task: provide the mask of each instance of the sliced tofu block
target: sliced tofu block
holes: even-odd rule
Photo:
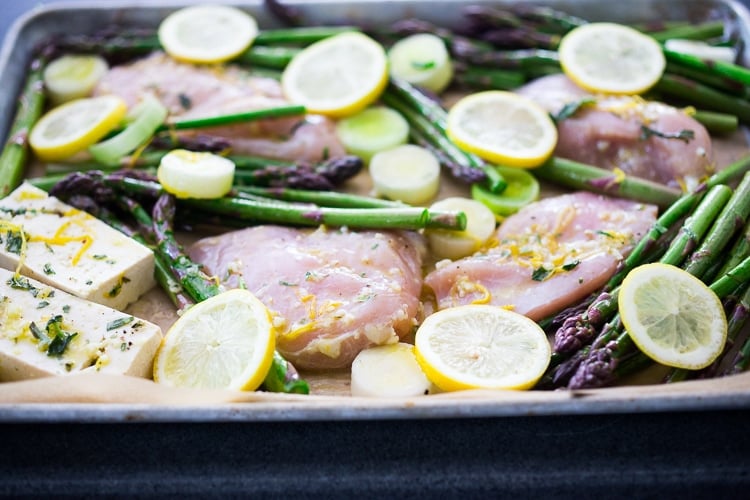
[[[113,374],[120,374],[150,378],[152,374],[153,360],[162,338],[162,331],[157,325],[108,307],[76,297],[63,291],[7,270],[0,269],[0,382],[90,371]]]
[[[121,310],[154,286],[154,256],[151,250],[83,211],[74,208],[25,182],[0,202],[0,267],[15,271],[21,261],[21,273],[82,298]],[[25,248],[22,248],[20,229],[26,236]]]

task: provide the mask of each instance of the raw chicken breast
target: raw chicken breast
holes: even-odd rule
[[[422,285],[421,258],[423,243],[415,233],[376,231],[359,232],[321,228],[314,230],[265,225],[236,231],[198,241],[189,249],[190,256],[229,286],[237,286],[241,279],[273,313],[278,331],[277,350],[300,369],[332,369],[348,367],[359,352],[368,347],[396,342],[412,332],[422,315],[420,295]]]
[[[436,269],[426,276],[425,283],[434,291],[439,309],[473,303],[487,303],[509,308],[536,320],[552,315],[577,302],[604,285],[616,270],[618,264],[655,221],[657,210],[654,206],[606,197],[585,192],[579,192],[544,199],[529,205],[503,222],[496,232],[493,245],[486,250],[456,261],[441,261],[436,264]]]
[[[557,156],[609,169],[619,168],[628,174],[685,190],[690,190],[698,184],[701,179],[713,172],[712,148],[710,135],[702,125],[682,111],[662,103],[645,101],[637,96],[592,96],[577,86],[563,74],[541,77],[516,91],[521,94],[531,98],[553,114],[558,113],[565,104],[578,102],[587,97],[596,97],[596,104],[583,107],[572,116],[558,122],[558,142],[555,152]],[[693,136],[689,139],[666,138],[655,135],[644,137],[642,126],[662,134],[671,135],[690,130]]]
[[[243,112],[289,104],[284,98],[279,82],[273,79],[251,76],[240,68],[232,65],[216,66],[199,66],[178,62],[164,54],[158,52],[129,64],[113,67],[102,79],[94,90],[95,94],[115,94],[120,96],[132,107],[147,93],[153,94],[169,109],[170,119],[197,118]],[[200,129],[200,134],[228,138],[234,154],[245,154],[292,160],[317,161],[346,154],[336,134],[334,121],[324,117],[311,115],[261,120],[229,126]],[[182,131],[181,134],[192,135],[199,131]]]

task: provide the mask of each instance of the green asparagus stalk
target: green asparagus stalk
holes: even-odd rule
[[[441,149],[459,165],[481,169],[487,177],[486,183],[489,190],[495,193],[500,193],[506,188],[507,184],[500,173],[474,154],[464,152],[449,140],[446,134],[446,123],[447,113],[439,104],[433,101],[408,83],[398,78],[391,78],[388,88],[381,97],[382,101],[400,112],[415,129],[437,148]]]
[[[710,111],[698,110],[693,113],[692,116],[695,120],[702,124],[711,135],[728,135],[737,131],[739,127],[739,121],[736,115],[725,113],[714,112]]]
[[[355,208],[395,208],[404,207],[405,203],[377,198],[334,191],[318,191],[284,188],[268,188],[253,186],[235,186],[235,191],[267,198],[272,198],[290,202],[305,203],[310,203],[326,207]]]
[[[306,112],[305,107],[300,105],[286,105],[262,109],[258,109],[247,112],[221,115],[200,118],[171,120],[157,128],[157,132],[168,130],[180,130],[222,126],[271,118],[277,118],[295,116],[303,116]]]
[[[683,66],[699,70],[708,74],[722,76],[738,82],[744,85],[750,85],[750,69],[744,67],[739,65],[722,61],[709,61],[693,55],[669,50],[665,48],[664,53],[667,60]]]
[[[616,358],[612,353],[616,345],[618,338],[623,333],[617,313],[617,299],[619,291],[618,287],[608,293],[604,293],[583,312],[569,317],[555,333],[554,344],[554,352],[561,354],[555,358],[559,364],[551,365],[544,378],[558,385],[568,383],[567,377],[571,377],[569,383],[577,387],[607,384],[613,375]],[[692,213],[683,223],[679,233],[659,261],[666,264],[680,265],[712,226],[714,221],[731,196],[732,190],[724,185],[718,185],[711,188]],[[625,344],[630,339],[624,339],[619,353],[625,353]],[[597,336],[597,331],[603,324],[604,326]],[[571,357],[571,363],[562,362]]]
[[[744,176],[750,169],[750,155],[739,159],[725,168],[714,174],[691,193],[686,193],[667,208],[652,226],[649,231],[638,243],[628,256],[624,259],[617,272],[608,282],[605,289],[611,290],[618,286],[630,270],[644,261],[645,256],[649,254],[656,242],[679,221],[695,209],[707,192],[715,186],[728,184],[736,178]]]
[[[688,230],[697,229],[697,233],[681,238],[688,243],[681,248],[673,244],[659,262],[676,265],[685,261],[685,253],[695,247],[696,243],[701,240],[713,246],[708,247],[702,246],[701,251],[708,255],[720,255],[728,238],[713,237],[713,234],[727,229],[728,225],[723,219],[733,219],[735,214],[725,208],[733,203],[750,204],[746,192],[729,197],[732,191],[728,187],[721,185],[712,189],[696,210],[696,212],[686,223]],[[592,348],[586,358],[581,362],[569,383],[569,388],[599,387],[610,384],[618,376],[617,367],[620,361],[630,356],[636,356],[638,351],[632,340],[619,321],[618,315],[613,323],[614,327],[605,330],[592,344]],[[750,277],[750,257],[747,264],[743,263],[710,285],[712,290],[722,299],[737,288],[739,283],[745,283]],[[713,192],[726,198],[726,204],[721,202],[722,209],[710,226],[711,230],[703,239],[709,221],[701,220],[697,213],[699,209],[707,203],[708,198]],[[700,273],[703,267],[693,267],[692,272]],[[704,279],[700,274],[694,274],[699,278]]]
[[[28,136],[31,129],[41,115],[44,104],[43,70],[46,64],[46,56],[39,56],[33,60],[18,102],[16,113],[10,127],[8,137],[0,157],[0,198],[3,198],[18,186],[23,178],[28,154]]]
[[[654,90],[666,95],[682,99],[698,107],[708,110],[732,114],[736,115],[741,123],[750,123],[750,102],[738,97],[727,94],[695,81],[673,74],[664,74],[654,87]]]
[[[170,263],[170,267],[185,291],[197,302],[213,297],[222,291],[221,287],[212,279],[204,274],[199,266],[190,260],[184,253],[174,237],[172,225],[176,208],[173,196],[163,193],[154,205],[154,213],[153,217],[154,229],[159,254]],[[287,392],[303,394],[309,394],[309,386],[306,381],[299,378],[294,367],[275,351],[271,367],[262,385],[265,389],[274,392]]]
[[[699,23],[685,23],[681,22],[670,25],[654,26],[634,26],[638,29],[645,32],[657,41],[662,42],[672,39],[710,40],[724,36],[725,22],[718,20],[710,20]]]
[[[723,76],[711,74],[701,70],[680,65],[672,62],[668,62],[665,71],[668,74],[680,76],[705,85],[719,91],[739,97],[748,97],[748,88],[742,83],[732,79]]]
[[[471,89],[491,89],[512,90],[517,88],[526,82],[527,78],[522,72],[513,70],[507,70],[470,66],[459,61],[454,64],[454,73],[453,82],[458,85]]]
[[[305,46],[324,39],[343,33],[362,30],[356,26],[301,26],[297,27],[261,30],[258,34],[253,43],[256,46],[300,45]]]
[[[684,268],[688,272],[696,276],[704,276],[713,262],[719,260],[720,255],[716,255],[717,251],[721,252],[744,225],[750,215],[750,172],[743,177],[743,179],[719,215],[717,220],[696,251],[693,252]]]
[[[622,174],[618,175],[612,171],[557,157],[553,157],[543,165],[530,171],[539,178],[562,186],[615,196],[657,205],[663,208],[670,206],[680,198],[681,192],[658,183]]]
[[[209,214],[220,215],[239,220],[309,226],[327,225],[377,229],[411,229],[436,228],[462,230],[466,228],[466,216],[464,212],[438,211],[422,208],[406,206],[401,208],[349,208],[321,207],[317,205],[292,203],[269,199],[265,200],[254,199],[246,196],[239,196],[207,200],[195,199],[180,200],[179,205],[199,210]],[[136,179],[121,175],[111,175],[104,178],[106,184],[122,191],[152,198],[161,195],[161,186],[153,180]]]

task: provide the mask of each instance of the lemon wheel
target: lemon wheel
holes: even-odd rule
[[[378,98],[386,86],[388,78],[387,56],[383,47],[373,39],[359,32],[345,32],[312,44],[294,56],[283,72],[281,80],[283,90],[288,100],[297,104],[304,105],[309,112],[338,117],[348,116],[364,109]]]
[[[448,111],[446,133],[460,148],[473,153],[490,162],[516,167],[530,168],[539,166],[551,156],[557,143],[557,128],[546,111],[528,98],[507,91],[484,91],[466,96],[455,103]]]
[[[183,313],[167,332],[154,360],[154,381],[176,387],[239,390],[254,390],[262,383],[272,363],[275,346],[275,332],[268,309],[248,290],[235,289],[219,294],[193,306]]]
[[[710,288],[697,278],[677,267],[659,263],[641,265],[631,271],[623,281],[618,297],[619,312],[624,326],[633,341],[647,356],[664,365],[687,369],[698,369],[706,367],[716,360],[723,350],[727,336],[727,320],[720,299]]]
[[[206,64],[224,62],[238,56],[250,47],[258,33],[257,23],[253,17],[238,8],[228,6],[207,4],[187,7],[178,10],[167,16],[161,23],[158,30],[159,41],[166,52],[174,58],[185,62]]]
[[[640,94],[651,88],[662,77],[666,64],[662,46],[652,38],[632,28],[617,23],[586,23],[572,30],[563,37],[559,45],[558,52],[561,66],[566,75],[582,88],[595,93],[624,94]]]
[[[94,144],[112,130],[117,127],[125,116],[127,109],[125,102],[119,97],[112,95],[107,95],[98,97],[77,99],[52,109],[44,115],[40,119],[30,132],[29,143],[32,149],[39,159],[43,161],[53,161],[64,160]]]
[[[541,327],[527,317],[496,306],[484,305],[466,305],[441,310],[427,317],[418,329],[415,338],[415,355],[425,374],[436,386],[445,391],[468,389],[529,389],[540,379],[550,362],[551,350],[547,337]]]

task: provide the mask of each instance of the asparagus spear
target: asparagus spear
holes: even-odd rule
[[[567,187],[601,193],[657,205],[663,208],[669,206],[678,200],[681,194],[679,191],[651,181],[616,173],[612,171],[557,157],[553,157],[540,167],[531,170],[537,177]]]
[[[602,370],[604,359],[608,361],[607,367],[613,368],[614,362],[611,353],[615,347],[609,343],[615,339],[620,327],[617,312],[618,287],[595,301],[582,314],[569,317],[555,334],[554,351],[564,355],[557,358],[561,361],[593,341],[592,347],[586,356],[575,356],[578,365],[572,367],[567,365],[563,368],[569,373],[575,372],[570,382],[573,386],[582,387],[591,384],[606,384],[610,379],[601,373],[611,374],[613,370],[606,371]],[[672,242],[668,250],[659,261],[668,264],[679,265],[704,236],[731,195],[731,189],[724,185],[718,185],[709,190],[689,218],[685,220],[679,234]],[[568,382],[558,373],[563,369],[552,365],[546,379],[555,379],[562,383]],[[597,352],[606,349],[607,354]],[[598,335],[597,330],[604,325]]]
[[[638,352],[632,340],[620,323],[618,315],[610,325],[614,325],[596,339],[589,354],[581,363],[569,383],[569,388],[599,387],[611,383],[618,375],[617,369],[620,359]],[[698,251],[692,254],[698,254],[698,258],[693,260],[702,262],[706,255],[719,255],[730,238],[722,237],[719,233],[733,233],[736,229],[736,210],[745,211],[742,205],[750,205],[748,194],[749,183],[744,183],[743,191],[735,191],[716,219]],[[722,300],[750,278],[750,257],[711,284],[711,288]],[[681,250],[674,246],[662,257],[661,262],[677,265],[680,261],[684,261],[685,251],[703,238],[703,226],[695,214],[696,224],[690,224],[691,228],[700,230],[690,237],[688,245]],[[687,270],[702,279],[703,266],[691,266],[688,261]],[[704,205],[710,194],[722,188],[723,193],[730,189],[724,186],[717,186],[710,192],[700,206]]]
[[[28,153],[28,134],[42,113],[44,102],[43,71],[48,57],[43,55],[37,57],[33,60],[21,94],[15,116],[9,130],[8,138],[0,156],[0,199],[6,196],[17,187],[23,177]]]
[[[475,155],[463,151],[450,141],[446,135],[446,123],[447,113],[437,102],[433,101],[407,82],[397,78],[391,78],[388,88],[381,98],[385,103],[402,113],[412,127],[437,148],[441,149],[456,163],[466,168],[478,168],[485,174],[487,186],[492,192],[499,193],[508,186],[500,173]]]

